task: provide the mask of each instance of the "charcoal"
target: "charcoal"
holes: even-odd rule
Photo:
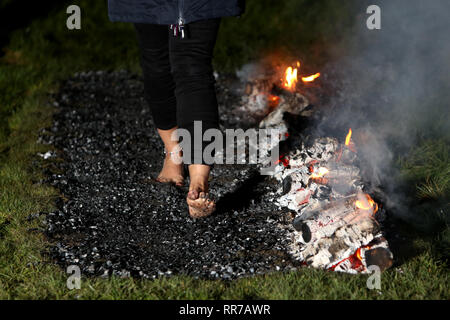
[[[287,176],[287,177],[283,179],[282,186],[282,195],[284,195],[288,193],[291,189],[292,185],[292,178],[291,176]]]
[[[302,217],[299,216],[295,217],[295,218],[292,223],[293,226],[296,231],[302,232],[303,221]],[[306,241],[309,242],[309,241],[310,240]]]
[[[124,71],[99,73],[93,72],[79,73],[62,83],[60,91],[53,98],[58,107],[52,126],[42,133],[41,141],[51,141],[54,149],[50,157],[37,158],[52,164],[46,181],[58,188],[61,196],[56,202],[56,210],[45,215],[45,233],[51,243],[50,254],[54,261],[63,267],[73,264],[80,266],[83,275],[105,277],[112,276],[147,278],[167,277],[179,274],[215,279],[231,279],[280,270],[290,270],[299,264],[290,256],[286,230],[279,228],[278,223],[288,223],[276,204],[267,199],[267,195],[277,193],[277,185],[272,178],[260,176],[256,167],[248,165],[214,165],[211,175],[210,189],[217,202],[217,213],[203,220],[193,220],[189,216],[185,199],[188,189],[158,183],[154,180],[162,165],[163,147],[153,125],[150,111],[144,99],[142,78]],[[220,76],[217,81],[219,106],[222,126],[229,128],[255,126],[251,118],[238,118],[235,106],[238,100],[231,91],[225,91],[229,78]]]

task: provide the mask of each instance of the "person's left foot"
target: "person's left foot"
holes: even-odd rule
[[[183,165],[182,163],[177,163],[173,160],[173,156],[171,153],[167,153],[165,157],[163,167],[160,173],[156,179],[156,181],[164,183],[172,183],[181,188],[184,184]]]

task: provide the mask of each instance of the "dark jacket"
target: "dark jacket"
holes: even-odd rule
[[[108,11],[110,20],[115,21],[139,23],[164,24],[179,24],[181,19],[184,24],[200,20],[229,16],[234,16],[242,14],[244,9],[244,0],[108,0]]]

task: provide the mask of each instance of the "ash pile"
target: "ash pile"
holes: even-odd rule
[[[276,193],[271,199],[281,208],[290,209],[292,221],[288,224],[279,224],[279,228],[287,230],[289,245],[289,252],[298,261],[311,267],[350,273],[368,273],[371,266],[377,265],[382,272],[393,264],[393,256],[382,230],[382,224],[386,217],[386,211],[374,201],[367,190],[360,171],[361,162],[350,129],[342,144],[334,137],[316,137],[303,133],[291,135],[290,131],[297,129],[289,125],[286,117],[311,117],[314,113],[308,98],[302,94],[302,90],[308,91],[307,85],[321,75],[302,77],[303,86],[298,85],[297,68],[288,67],[281,81],[273,80],[272,75],[249,80],[245,86],[247,95],[242,100],[242,109],[255,114],[269,112],[259,123],[259,127],[277,129],[280,135],[279,139],[282,143],[288,139],[294,147],[282,154],[279,159],[272,175],[280,183]],[[262,152],[267,153],[279,145],[271,143]]]

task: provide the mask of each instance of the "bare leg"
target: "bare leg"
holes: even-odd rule
[[[184,182],[183,171],[183,163],[176,163],[172,157],[174,156],[169,153],[175,151],[178,144],[178,142],[171,139],[172,135],[177,128],[178,127],[173,128],[168,130],[163,130],[159,129],[157,130],[164,144],[166,152],[165,158],[163,167],[158,177],[157,176],[157,181],[167,183],[173,183],[179,186],[183,186]]]
[[[215,202],[208,197],[208,183],[210,168],[208,165],[194,164],[189,166],[190,181],[190,185],[189,190],[186,201],[189,207],[189,212],[192,218],[196,218],[205,217],[210,215],[215,209]]]

